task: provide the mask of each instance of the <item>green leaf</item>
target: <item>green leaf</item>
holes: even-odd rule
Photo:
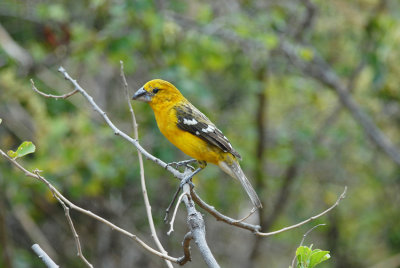
[[[329,259],[330,257],[329,251],[324,251],[317,249],[311,252],[313,253],[311,254],[309,267],[312,268],[316,266],[318,264]]]
[[[297,261],[298,259],[298,266],[296,267],[308,267],[308,265],[310,258],[311,252],[311,248],[310,248],[306,246],[300,246],[296,251]]]
[[[21,157],[31,153],[35,152],[36,146],[31,142],[26,141],[22,143],[15,152],[11,150],[10,149],[7,153],[10,157],[15,158]]]

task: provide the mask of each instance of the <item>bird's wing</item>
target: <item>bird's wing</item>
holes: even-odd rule
[[[177,126],[181,129],[190,133],[219,148],[225,152],[228,152],[240,159],[242,158],[239,153],[234,150],[230,142],[216,126],[202,113],[199,110],[189,103],[184,104],[175,106],[176,113],[177,117]]]

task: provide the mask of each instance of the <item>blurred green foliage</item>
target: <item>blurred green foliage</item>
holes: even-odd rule
[[[0,25],[13,41],[11,51],[4,34],[0,39],[0,117],[4,120],[0,126],[0,148],[5,151],[17,148],[23,141],[32,140],[37,152],[18,160],[29,170],[40,169],[45,177],[75,203],[95,212],[151,241],[142,200],[136,150],[113,133],[82,97],[77,94],[65,100],[48,99],[32,91],[29,79],[33,79],[40,90],[50,94],[65,94],[73,88],[56,71],[61,64],[89,92],[117,126],[128,133],[133,133],[119,73],[119,61],[123,60],[131,94],[151,78],[162,78],[173,83],[222,130],[243,157],[242,167],[252,180],[265,203],[263,214],[270,224],[268,230],[287,226],[315,214],[333,203],[346,184],[349,188],[348,196],[339,207],[317,222],[326,222],[328,227],[312,234],[313,243],[332,252],[332,259],[320,267],[367,267],[400,253],[399,167],[372,144],[349,113],[338,106],[337,96],[306,73],[301,73],[279,50],[279,38],[286,38],[296,45],[298,54],[305,62],[314,60],[316,50],[351,89],[356,101],[391,140],[400,148],[399,64],[400,60],[400,5],[396,0],[312,1],[207,1],[87,0],[83,1],[3,0],[0,4]],[[54,259],[64,267],[85,267],[76,255],[73,239],[62,210],[43,184],[26,177],[3,159],[0,166],[0,267],[36,267],[42,264],[30,250],[32,243],[40,243],[36,234],[26,229],[15,211],[21,204],[26,214],[42,232],[57,255]],[[287,267],[302,236],[309,226],[288,232],[261,242],[254,248],[254,238],[251,234],[215,221],[206,213],[208,241],[221,266],[229,267]],[[143,251],[132,242],[88,218],[73,212],[72,216],[82,241],[85,256],[97,267],[157,267],[164,263]],[[158,232],[169,253],[175,257],[181,254],[180,243],[186,231],[185,212],[179,211],[176,231],[172,237],[165,236],[168,227],[162,221],[164,211],[178,183],[168,172],[146,160],[145,165],[146,181]],[[210,166],[195,178],[196,190],[208,202],[226,214],[239,218],[247,212],[249,203],[239,184],[229,179],[216,167]],[[141,103],[134,103],[141,144],[151,153],[167,162],[187,159],[159,133],[150,108]],[[260,96],[266,97],[263,159],[256,155],[260,139],[257,118]],[[194,257],[190,267],[204,267],[194,248]],[[277,214],[272,214],[277,200],[284,200]],[[22,48],[25,57],[21,56],[16,47]],[[238,41],[233,42],[228,33],[233,34]],[[250,43],[260,44],[255,49]]]

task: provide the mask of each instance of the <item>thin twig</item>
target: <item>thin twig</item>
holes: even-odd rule
[[[49,181],[42,176],[31,172],[26,169],[21,165],[14,159],[9,157],[5,152],[0,149],[0,154],[9,161],[15,166],[22,171],[23,171],[26,176],[34,178],[46,184],[46,185],[50,190],[53,193],[72,209],[77,211],[105,224],[111,228],[111,229],[123,234],[135,241],[145,249],[151,253],[160,257],[171,261],[177,263],[178,259],[162,253],[156,250],[149,246],[142,240],[135,235],[121,228],[107,220],[88,210],[86,210],[76,205],[63,196]]]
[[[73,234],[77,250],[77,254],[79,258],[80,257],[87,266],[93,268],[93,265],[87,260],[83,254],[79,238],[79,235],[78,235],[73,223],[71,216],[70,218],[69,207],[64,204],[66,203],[62,201],[57,195],[57,194],[50,189],[53,195],[58,201],[62,206],[64,210],[68,223]],[[37,169],[32,173],[34,173],[39,177],[41,177],[42,176],[38,173],[41,172]]]
[[[193,238],[193,236],[191,232],[189,232],[184,236],[184,240],[182,243],[183,248],[184,252],[184,256],[178,259],[178,263],[181,265],[183,265],[187,263],[189,261],[191,261],[190,243],[190,242]]]
[[[34,244],[31,248],[44,263],[48,268],[57,268],[59,267],[47,254],[38,244]]]
[[[304,234],[300,244],[298,247],[301,247],[302,246],[307,235],[315,229],[320,226],[324,226],[327,224],[319,224],[311,228]],[[292,261],[291,267],[294,268],[294,267],[296,260],[296,253]]]
[[[302,246],[304,242],[307,235],[315,229],[320,226],[324,226],[327,224],[319,224],[309,229],[303,236],[301,242],[299,246]]]
[[[77,233],[72,220],[69,213],[69,209],[65,204],[60,202],[62,205],[64,209],[66,218],[68,219],[68,222],[72,232],[73,232],[76,246],[77,248],[78,253],[77,254],[84,262],[87,266],[93,268],[93,265],[87,260],[83,254],[79,239],[79,235]],[[61,201],[58,197],[57,199],[60,201]]]
[[[170,222],[170,228],[168,232],[167,231],[167,235],[170,235],[174,230],[173,226],[174,224],[175,219],[177,212],[179,206],[182,201],[183,196],[187,193],[182,193],[179,197],[174,210],[172,218]]]
[[[31,85],[33,90],[37,93],[47,98],[53,98],[57,100],[58,99],[65,99],[73,95],[79,91],[76,89],[68,93],[61,95],[57,95],[47,94],[37,89],[37,88],[34,83],[33,79],[30,79]]]
[[[144,171],[143,159],[142,154],[139,149],[137,149],[140,169],[140,176],[142,192],[146,210],[146,212],[153,240],[155,241],[156,245],[161,252],[165,254],[168,254],[164,248],[159,240],[156,232],[152,214],[150,202],[147,193],[147,189],[145,180]],[[138,127],[134,111],[130,100],[128,88],[128,84],[124,72],[124,68],[123,61],[120,61],[120,75],[122,79],[124,87],[124,90],[128,104],[132,120],[132,124],[134,133],[134,137],[137,141],[139,138],[138,131]],[[171,268],[173,267],[171,261],[165,260],[168,267]]]
[[[191,195],[191,196],[194,202],[213,216],[219,221],[222,221],[228,224],[239,227],[239,228],[246,229],[253,232],[257,232],[262,228],[258,225],[255,225],[244,222],[242,222],[236,219],[231,218],[223,214],[218,211],[212,206],[203,201],[192,188]]]
[[[242,218],[238,220],[235,221],[237,222],[242,222],[244,221],[252,215],[253,215],[256,210],[257,212],[257,209],[253,207],[251,211],[250,210],[249,214]]]
[[[320,217],[326,214],[337,206],[338,206],[341,200],[345,198],[345,195],[347,191],[347,187],[346,185],[343,192],[334,204],[330,207],[324,211],[319,214],[309,218],[308,219],[294,225],[286,227],[276,231],[265,233],[259,232],[255,233],[260,236],[264,236],[264,237],[273,235],[287,231],[292,229],[297,228],[303,225]]]

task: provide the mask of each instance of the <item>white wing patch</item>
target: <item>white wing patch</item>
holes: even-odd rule
[[[185,118],[184,117],[183,122],[184,124],[189,125],[196,125],[198,123],[197,120],[194,119],[194,118],[190,120]]]
[[[202,128],[201,130],[206,133],[213,132],[214,132],[215,129],[216,128],[210,125],[209,124],[207,128]]]
[[[223,136],[223,137],[226,141],[230,149],[233,149],[231,144],[226,136]]]

